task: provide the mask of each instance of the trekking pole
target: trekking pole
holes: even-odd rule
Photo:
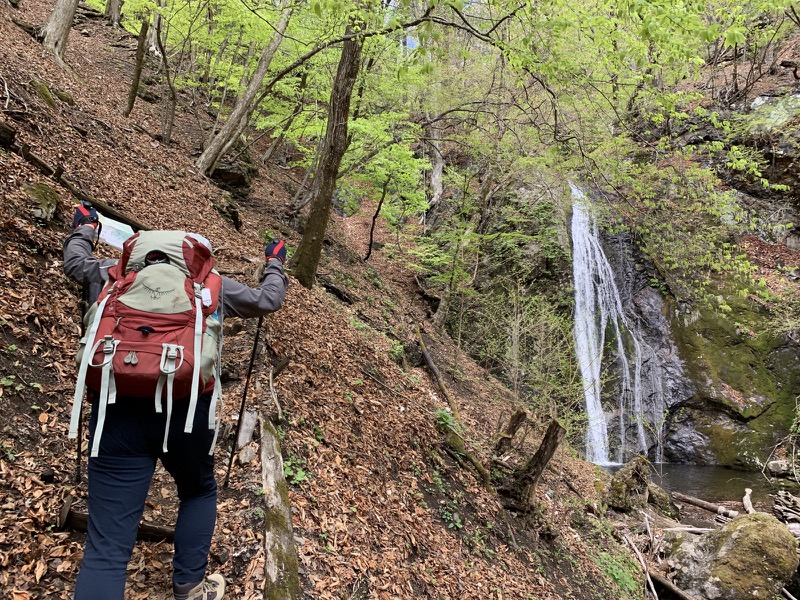
[[[238,419],[236,430],[231,446],[229,462],[227,468],[223,484],[224,489],[228,487],[231,470],[238,438],[244,417],[247,394],[256,356],[260,333],[264,319],[263,314],[259,318],[255,334],[254,342],[249,363]]]

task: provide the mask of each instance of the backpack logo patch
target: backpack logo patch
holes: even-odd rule
[[[148,292],[151,298],[155,301],[159,300],[165,296],[174,293],[175,288],[170,289],[168,290],[162,291],[160,287],[154,288],[149,287],[147,284],[143,284],[144,289]]]

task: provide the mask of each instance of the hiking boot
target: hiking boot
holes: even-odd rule
[[[222,575],[218,574],[211,574],[198,584],[173,584],[174,600],[218,600],[222,599],[225,589],[225,581]]]

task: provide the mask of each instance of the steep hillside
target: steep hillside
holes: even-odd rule
[[[603,474],[561,448],[540,482],[538,511],[528,515],[504,509],[499,498],[449,455],[435,422],[448,405],[422,365],[400,359],[416,355],[415,326],[421,326],[430,350],[459,403],[467,446],[487,464],[496,431],[514,409],[510,395],[431,326],[403,252],[382,229],[377,233],[384,246],[363,263],[372,212],[365,206],[361,214],[331,222],[319,278],[346,292],[346,302],[319,285],[310,291],[293,283],[283,310],[266,319],[267,340],[258,356],[247,405],[268,415],[273,410],[267,361],[290,360],[274,385],[285,418],[281,428],[304,590],[309,598],[639,598],[629,556],[597,513]],[[121,116],[133,67],[134,38],[97,20],[82,20],[73,30],[66,56],[73,73],[58,68],[11,18],[38,24],[48,15],[48,3],[25,0],[17,10],[0,3],[0,121],[17,131],[16,143],[49,165],[63,167],[63,177],[83,192],[152,227],[197,230],[213,240],[221,271],[249,282],[261,260],[263,231],[277,232],[295,246],[300,235],[289,226],[287,207],[300,177],[288,170],[263,166],[248,199],[239,204],[242,228],[238,231],[214,209],[227,195],[191,168],[209,117],[200,99],[182,94],[172,143],[167,147],[157,137],[163,106],[138,100],[130,119]],[[81,556],[83,533],[53,529],[66,496],[83,505],[85,482],[75,485],[75,443],[67,440],[68,410],[74,383],[73,359],[80,327],[79,289],[62,274],[60,251],[76,198],[20,155],[0,148],[0,425],[2,432],[0,468],[5,484],[0,494],[0,587],[9,598],[69,598]],[[220,490],[218,523],[212,550],[212,566],[228,578],[231,598],[262,598],[265,515],[259,459],[247,465],[235,464],[230,488]],[[223,432],[217,450],[217,473],[223,479],[256,323],[227,322],[225,367],[228,374]],[[129,567],[129,598],[170,598],[169,543],[139,543]],[[145,520],[169,525],[177,505],[172,486],[160,471],[153,485]],[[47,185],[59,196],[53,219],[36,218],[34,195]],[[534,423],[517,461],[536,449],[546,423]]]

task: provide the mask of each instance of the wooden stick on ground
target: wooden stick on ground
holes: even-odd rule
[[[640,551],[626,535],[623,535],[623,538],[633,550],[642,568],[646,578],[647,583],[655,600],[658,600],[658,595],[656,591],[646,563]]]
[[[728,509],[724,507],[699,499],[681,494],[677,492],[672,492],[673,499],[699,507],[731,519],[738,517],[739,515],[738,511]]]
[[[88,512],[75,510],[71,508],[74,498],[73,496],[68,496],[60,513],[57,525],[58,529],[71,529],[81,531],[86,531],[88,526]],[[145,523],[140,523],[138,527],[137,536],[137,540],[157,542],[164,541],[172,542],[174,539],[174,529],[170,527],[156,525]]]
[[[745,494],[742,501],[745,510],[748,514],[752,514],[756,512],[753,506],[751,498],[752,490],[751,488],[745,488]]]
[[[679,588],[671,581],[657,572],[650,570],[649,574],[653,581],[665,588],[674,596],[681,600],[696,600],[695,597],[688,594]]]

